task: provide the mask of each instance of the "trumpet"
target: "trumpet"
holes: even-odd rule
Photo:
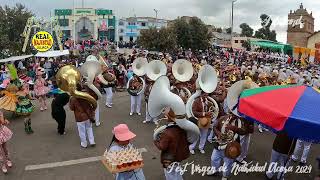
[[[231,74],[229,76],[229,81],[234,82],[238,79],[237,78],[235,74],[235,73]]]
[[[252,81],[252,78],[249,76],[245,76],[246,77],[243,79],[248,80]]]
[[[227,120],[223,121],[222,120],[221,136],[219,140],[216,136],[214,139],[214,143],[215,141],[218,145],[217,149],[222,150],[226,149],[227,145],[232,142],[237,140],[235,139],[237,139],[239,135],[236,133],[230,130],[226,130],[226,127],[229,125],[238,126],[236,127],[241,128],[242,126],[241,120],[238,117],[236,121],[230,122],[232,119],[232,117],[229,117]]]

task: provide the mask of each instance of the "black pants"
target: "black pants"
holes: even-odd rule
[[[58,132],[60,135],[64,134],[65,130],[66,118],[65,111],[63,114],[62,112],[58,115],[54,115],[53,118],[55,119],[58,124],[58,129],[57,127]]]

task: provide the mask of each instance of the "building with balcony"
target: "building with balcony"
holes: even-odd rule
[[[77,42],[89,39],[114,41],[116,37],[116,18],[114,15],[112,10],[104,9],[82,8],[77,8],[73,9],[54,9],[54,15],[58,20],[62,30],[64,39],[69,38],[73,39]]]
[[[128,17],[130,18],[125,18],[119,19],[118,24],[118,40],[121,42],[135,42],[140,35],[140,31],[144,29],[148,29],[154,27],[155,27],[159,29],[163,27],[167,27],[167,25],[168,21],[163,19],[158,19],[151,17]]]

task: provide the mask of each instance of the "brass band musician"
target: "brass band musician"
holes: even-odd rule
[[[152,87],[154,83],[150,78],[147,77],[149,76],[145,76],[146,87],[144,92],[146,107],[146,117],[144,121],[143,122],[143,123],[147,123],[153,121],[152,117],[149,115],[148,110],[148,103],[149,97]]]
[[[182,176],[179,172],[174,170],[179,166],[180,162],[188,158],[190,155],[188,148],[189,143],[187,139],[187,135],[186,131],[178,126],[175,122],[176,116],[174,112],[173,112],[171,108],[170,110],[166,115],[168,123],[167,128],[161,133],[160,138],[154,141],[155,146],[160,150],[161,150],[161,162],[163,166],[166,179],[167,180],[183,180]],[[170,169],[174,169],[171,172]],[[173,166],[175,167],[169,167],[171,166],[169,165]]]
[[[175,81],[174,87],[173,85],[172,88],[172,92],[176,94],[181,97],[184,102],[186,103],[188,99],[191,95],[191,93],[187,87],[188,87],[188,86],[187,82],[185,82]]]
[[[200,134],[199,151],[203,154],[205,153],[204,148],[207,138],[208,129],[209,129],[211,122],[212,118],[212,112],[209,111],[209,109],[213,106],[212,102],[208,99],[208,94],[203,91],[202,91],[200,96],[194,100],[192,107],[192,110],[195,117],[198,118],[198,125],[200,130]],[[197,141],[194,142],[194,143],[189,146],[190,152],[191,154],[195,154],[195,153],[194,149],[197,143]]]
[[[138,93],[141,91],[142,91],[143,83],[141,81],[140,77],[134,74],[131,80],[129,80],[129,91],[133,92],[129,95],[131,95],[131,107],[130,116],[132,116],[135,111],[139,116],[141,115],[140,110],[141,112],[141,103],[142,93]]]
[[[217,119],[225,114],[224,111],[224,101],[227,96],[227,94],[226,83],[224,81],[220,81],[217,88],[213,93],[209,94],[209,96],[213,98],[218,104],[219,108],[219,115],[216,119],[212,119],[212,121],[210,133],[207,139],[208,139],[208,142],[212,143],[212,140],[214,136],[213,127],[212,129],[213,125],[217,122]]]
[[[221,165],[220,163],[223,159],[223,179],[227,179],[231,174],[232,165],[234,161],[234,157],[240,156],[240,143],[239,145],[240,140],[238,135],[243,135],[247,132],[242,126],[242,121],[232,114],[228,112],[229,113],[219,118],[216,125],[213,127],[217,140],[214,147],[211,158],[211,165],[215,169],[207,174],[209,175],[213,175],[217,173],[217,171]],[[226,147],[222,147],[226,144],[227,143]]]

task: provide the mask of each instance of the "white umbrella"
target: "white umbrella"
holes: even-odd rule
[[[15,56],[4,59],[2,59],[1,58],[0,63],[11,62],[12,62],[25,59],[34,56],[32,55],[24,55],[22,56]]]
[[[43,52],[39,52],[34,56],[39,57],[56,57],[60,56],[69,55],[69,50],[64,50],[62,51],[59,50],[55,51],[51,51]]]

